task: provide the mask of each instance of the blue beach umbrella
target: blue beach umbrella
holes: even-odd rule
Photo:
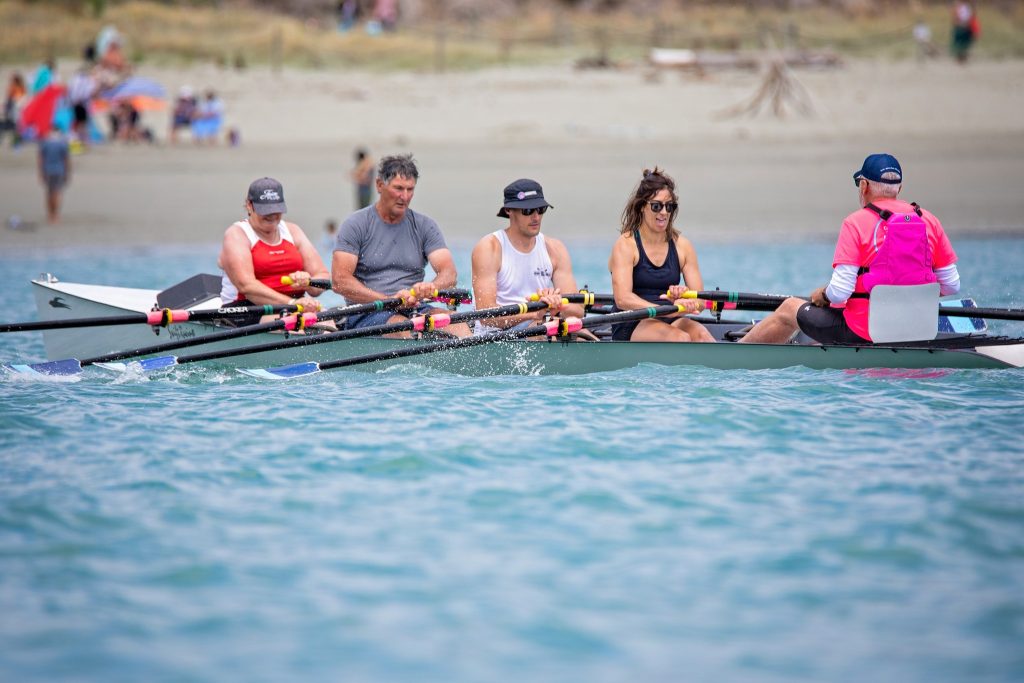
[[[111,101],[121,99],[129,99],[139,97],[155,99],[165,99],[167,90],[155,80],[138,76],[131,76],[111,88],[101,92],[98,98]]]

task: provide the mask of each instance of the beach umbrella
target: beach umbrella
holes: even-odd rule
[[[132,76],[122,81],[114,86],[99,93],[97,99],[109,102],[128,99],[136,110],[141,110],[161,109],[165,106],[166,90],[159,82],[149,78],[138,76]]]

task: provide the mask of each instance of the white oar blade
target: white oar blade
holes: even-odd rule
[[[317,362],[307,362],[273,368],[257,369],[239,368],[238,372],[255,378],[277,380],[288,379],[315,374],[320,372],[320,368]]]
[[[65,376],[78,374],[82,372],[81,365],[77,359],[64,359],[61,360],[29,364],[2,364],[3,369],[13,374],[32,375]]]

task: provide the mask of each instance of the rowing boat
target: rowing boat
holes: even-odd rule
[[[352,367],[372,371],[396,364],[410,362],[458,374],[473,375],[530,374],[577,374],[614,371],[646,363],[671,366],[701,366],[718,369],[773,369],[800,366],[816,369],[925,368],[1003,368],[1024,366],[1024,339],[1008,339],[975,333],[941,333],[935,341],[926,343],[861,346],[817,345],[805,338],[787,345],[739,344],[731,341],[749,321],[721,321],[709,318],[701,320],[722,343],[670,343],[529,341],[512,340],[422,355],[411,360],[385,359]],[[32,282],[40,320],[56,320],[149,311],[162,295],[175,289],[159,291],[62,282],[47,274]],[[160,328],[147,325],[44,330],[45,349],[49,360],[79,358],[146,346],[164,339],[198,339],[226,328],[221,323],[189,321]],[[230,368],[260,368],[390,353],[425,343],[419,340],[366,337],[330,343],[315,344],[228,356],[206,364]],[[197,352],[231,349],[244,350],[283,340],[284,332],[265,332],[252,336],[190,347]],[[182,284],[186,301],[175,302],[190,310],[216,310],[222,303],[209,285],[198,295]],[[160,305],[170,304],[164,295]]]

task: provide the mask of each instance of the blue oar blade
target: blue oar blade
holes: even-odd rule
[[[957,317],[940,315],[939,322],[939,331],[943,332],[969,334],[988,331],[986,320],[979,318]],[[940,305],[944,307],[967,308],[976,308],[976,304],[974,300],[969,298],[947,301],[940,301]]]
[[[82,372],[81,363],[76,359],[65,359],[61,360],[28,364],[3,364],[2,367],[6,370],[15,374],[34,375],[65,376],[78,374]]]
[[[320,369],[319,364],[315,362],[306,362],[273,368],[257,369],[239,368],[237,372],[253,377],[264,379],[272,379],[276,380],[289,379],[319,373]]]
[[[131,368],[136,368],[144,372],[150,372],[164,369],[178,365],[176,356],[162,356],[157,357],[127,362],[100,362],[93,364],[97,367],[116,372],[123,373],[128,372]]]

